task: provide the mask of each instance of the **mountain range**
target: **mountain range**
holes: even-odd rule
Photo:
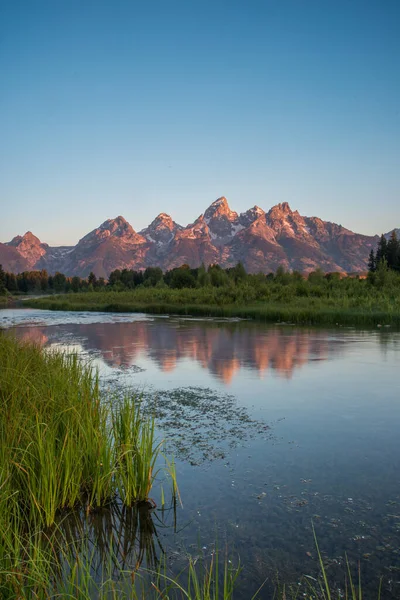
[[[124,268],[140,270],[150,266],[158,266],[165,270],[187,264],[194,268],[202,264],[218,264],[225,268],[233,266],[241,261],[248,272],[260,272],[268,273],[280,267],[307,273],[319,267],[324,271],[359,272],[366,271],[369,251],[376,248],[379,237],[357,234],[337,224],[324,221],[317,217],[305,217],[292,210],[287,202],[273,206],[268,212],[257,206],[239,214],[231,210],[226,197],[221,197],[214,202],[192,223],[184,227],[173,221],[170,216],[164,213],[159,214],[148,227],[138,232],[121,216],[106,221],[83,237],[75,246],[52,247],[42,242],[29,231],[22,236],[18,235],[9,242],[0,244],[0,262],[5,270],[16,273],[28,270],[46,269],[50,274],[59,271],[68,276],[86,277],[92,271],[99,277],[108,277],[111,271]]]

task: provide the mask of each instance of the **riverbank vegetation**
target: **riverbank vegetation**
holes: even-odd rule
[[[148,508],[151,504],[149,497],[154,480],[162,471],[170,482],[172,495],[176,497],[177,491],[174,463],[166,461],[164,469],[160,464],[161,445],[156,443],[154,435],[154,420],[142,418],[139,404],[132,398],[115,399],[113,403],[101,397],[98,376],[91,366],[82,364],[76,355],[44,351],[37,347],[19,342],[5,335],[0,335],[0,589],[2,598],[47,598],[48,589],[59,583],[52,569],[68,566],[66,578],[62,576],[62,585],[75,580],[77,566],[74,557],[75,548],[69,544],[57,543],[59,524],[71,511],[82,511],[88,515],[117,503],[128,511],[143,505]],[[79,582],[86,576],[79,574]]]
[[[0,390],[0,464],[3,480],[2,491],[10,501],[7,512],[18,520],[22,518],[42,526],[52,526],[59,511],[81,506],[88,512],[109,504],[117,495],[127,507],[138,501],[147,501],[156,473],[155,464],[161,448],[154,441],[154,421],[142,419],[139,405],[131,397],[112,403],[101,399],[98,377],[90,365],[81,364],[77,356],[57,352],[45,353],[34,346],[18,343],[7,336],[0,336],[1,385]]]
[[[152,280],[152,284],[129,285],[123,271],[110,276],[111,285],[91,293],[73,293],[28,301],[29,306],[55,310],[84,310],[122,312],[143,311],[158,314],[164,313],[203,316],[248,318],[269,322],[283,322],[297,324],[313,324],[359,326],[374,326],[381,325],[400,326],[400,275],[381,263],[377,269],[366,278],[352,277],[342,277],[336,273],[326,275],[321,271],[312,272],[306,279],[297,273],[288,273],[281,269],[268,276],[247,274],[241,266],[225,270],[216,267],[193,269],[184,266]]]

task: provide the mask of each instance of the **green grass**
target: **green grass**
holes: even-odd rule
[[[1,384],[0,389],[0,483],[5,489],[14,509],[27,520],[46,526],[53,525],[58,511],[82,505],[88,511],[106,505],[117,495],[129,505],[148,498],[156,473],[153,469],[162,446],[154,444],[154,420],[144,419],[134,398],[125,397],[123,402],[108,402],[101,398],[97,374],[89,364],[82,364],[76,355],[57,352],[45,352],[32,345],[20,343],[6,335],[0,335]]]
[[[145,312],[157,314],[172,314],[202,316],[247,318],[267,322],[288,322],[296,324],[325,325],[375,326],[379,324],[400,327],[400,288],[395,287],[384,289],[371,285],[368,281],[349,280],[330,282],[323,280],[320,286],[304,281],[286,285],[276,282],[215,287],[172,289],[167,287],[155,288],[140,287],[130,291],[109,291],[68,294],[58,296],[24,301],[27,306],[53,310],[66,310],[120,312]]]

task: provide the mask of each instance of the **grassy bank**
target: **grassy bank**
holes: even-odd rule
[[[367,281],[350,280],[346,281],[324,282],[318,285],[305,281],[285,285],[274,282],[252,285],[173,289],[165,287],[157,288],[139,287],[130,291],[107,291],[70,294],[25,301],[24,305],[51,310],[66,310],[120,312],[147,312],[157,314],[173,314],[201,316],[248,318],[266,322],[288,322],[296,324],[364,326],[389,325],[393,327],[400,327],[400,294],[397,288],[381,289],[371,285]]]
[[[144,420],[134,399],[128,397],[114,406],[101,400],[97,374],[90,366],[81,364],[77,356],[60,353],[46,353],[31,345],[19,343],[6,336],[0,336],[1,385],[0,390],[0,466],[3,483],[3,492],[10,500],[9,512],[20,518],[45,526],[52,526],[58,511],[81,505],[87,511],[104,506],[118,495],[126,505],[147,500],[155,475],[154,466],[160,450],[154,439],[154,422]]]

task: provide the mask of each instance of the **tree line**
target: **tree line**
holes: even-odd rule
[[[257,287],[259,284],[271,281],[284,285],[304,283],[306,278],[311,283],[316,284],[340,279],[340,273],[331,273],[325,274],[320,268],[305,277],[298,271],[288,272],[281,266],[273,273],[266,275],[262,273],[254,274],[247,273],[241,262],[235,266],[224,269],[218,265],[211,265],[207,267],[204,264],[197,268],[191,268],[186,264],[164,272],[158,267],[149,267],[142,271],[126,269],[116,269],[110,273],[108,281],[101,277],[97,278],[92,271],[87,278],[73,277],[67,277],[63,274],[58,272],[51,276],[45,270],[37,271],[25,271],[17,275],[4,271],[0,264],[0,293],[25,294],[84,292],[105,290],[120,291],[131,290],[137,288],[167,287],[173,289],[215,287],[215,288],[248,285]]]
[[[97,278],[92,272],[87,279],[76,276],[72,277],[66,277],[63,273],[57,272],[53,275],[49,275],[46,270],[27,271],[17,274],[5,271],[0,263],[0,294],[4,294],[8,291],[12,294],[27,294],[39,293],[93,291],[95,288],[100,289],[105,287],[107,283],[104,278]]]
[[[389,269],[400,272],[400,240],[398,240],[397,235],[394,229],[388,241],[382,233],[375,253],[373,249],[370,251],[368,263],[368,269],[370,273],[374,273],[379,270],[385,269]]]
[[[342,277],[339,273],[325,273],[319,268],[305,276],[296,271],[288,272],[281,266],[273,273],[266,275],[262,273],[248,274],[240,261],[236,266],[224,269],[218,265],[211,265],[207,267],[203,264],[197,268],[191,268],[186,264],[164,272],[158,267],[149,267],[144,270],[116,269],[110,273],[108,280],[91,272],[86,279],[76,276],[68,277],[58,272],[50,276],[46,270],[25,271],[17,275],[4,271],[0,264],[0,294],[9,293],[13,294],[52,293],[60,293],[107,290],[120,291],[133,289],[139,287],[167,287],[175,289],[187,288],[218,287],[246,284],[255,286],[266,281],[274,281],[283,285],[288,285],[294,283],[299,285],[307,279],[311,284],[322,284],[326,282],[334,282]],[[368,282],[379,286],[397,282],[398,277],[390,272],[400,272],[400,243],[394,230],[389,240],[382,234],[375,252],[371,249],[368,262]]]

